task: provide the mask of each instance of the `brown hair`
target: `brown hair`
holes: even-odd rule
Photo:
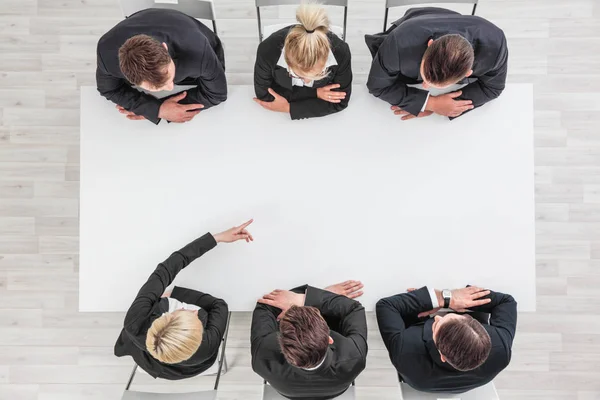
[[[163,86],[166,82],[168,78],[166,69],[171,61],[171,58],[166,48],[157,40],[147,35],[137,35],[128,39],[119,49],[119,62],[120,68],[123,74],[128,81],[135,85],[139,85],[144,81],[157,88]]]
[[[171,364],[175,364],[189,359],[198,349],[202,341],[203,333],[203,326],[196,313],[185,311],[177,311],[170,313],[166,313],[154,320],[146,335],[146,347],[150,354],[156,359],[164,363]]]
[[[447,34],[433,41],[426,50],[423,57],[423,78],[428,82],[439,85],[452,84],[457,82],[464,78],[473,65],[474,61],[474,51],[469,41],[460,35],[456,34]]]
[[[283,354],[286,360],[292,365],[301,368],[312,368],[317,366],[325,357],[329,344],[329,336],[330,332],[327,324],[317,308],[309,306],[292,306],[285,313],[280,322],[280,326],[279,343]]]
[[[469,371],[479,367],[485,362],[489,355],[491,350],[491,339],[488,333],[480,323],[468,315],[464,315],[459,318],[451,319],[441,324],[436,336],[436,345],[439,351],[450,365],[460,371]]]
[[[296,18],[299,24],[290,29],[284,43],[285,61],[292,70],[296,69],[305,73],[311,71],[318,63],[327,59],[330,49],[330,43],[327,34],[329,31],[329,20],[324,8],[317,4],[303,4],[298,7],[296,14]],[[316,80],[323,79],[326,75],[320,74],[313,76],[305,76],[305,78]]]

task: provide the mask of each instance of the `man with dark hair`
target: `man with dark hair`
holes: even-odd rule
[[[334,398],[344,393],[365,367],[367,351],[367,329],[365,311],[362,305],[353,299],[362,295],[363,285],[357,281],[348,281],[330,286],[324,290],[305,285],[291,291],[275,290],[259,299],[253,314],[251,330],[252,369],[269,383],[280,394],[291,399],[322,400]]]
[[[97,68],[96,77],[98,90],[103,96],[117,104],[116,108],[130,120],[149,120],[157,124],[162,118],[172,122],[186,122],[195,117],[200,111],[225,101],[227,96],[227,87],[225,74],[223,49],[219,38],[208,28],[197,20],[183,13],[168,9],[148,9],[133,14],[115,26],[99,40],[97,48]],[[172,91],[175,85],[191,85],[196,87],[162,100],[133,88],[132,85],[149,92]]]
[[[505,36],[502,30],[481,17],[461,14],[441,8],[427,7],[410,9],[384,33],[375,35],[366,35],[365,40],[374,58],[368,78],[367,86],[371,94],[390,103],[395,114],[402,116],[402,120],[428,116],[434,113],[453,118],[498,97],[504,89],[507,72],[508,50]],[[461,89],[453,92],[437,95],[430,94],[430,90],[441,92],[463,85]]]
[[[400,379],[418,391],[444,393],[462,393],[487,384],[510,363],[511,349],[516,330],[517,314],[517,303],[510,295],[470,286],[462,289],[451,290],[409,289],[409,292],[382,299],[377,303],[376,310],[379,328],[392,362],[398,372]],[[438,312],[441,307],[455,311],[442,316],[437,315],[433,318],[428,317]]]

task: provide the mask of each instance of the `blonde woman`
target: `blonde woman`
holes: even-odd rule
[[[165,294],[166,289],[181,270],[221,242],[228,243],[240,240],[253,241],[253,236],[245,229],[253,222],[251,220],[241,225],[215,235],[208,233],[174,253],[157,267],[140,290],[126,315],[122,332],[115,345],[114,354],[119,357],[128,355],[132,357],[139,367],[155,378],[160,378],[174,380],[192,377],[205,371],[216,361],[221,340],[225,330],[228,316],[228,306],[224,301],[208,294],[189,289],[175,287],[171,293]]]
[[[329,30],[329,20],[324,8],[315,4],[303,4],[298,8],[296,16],[298,24],[284,28],[274,33],[263,41],[258,48],[254,74],[254,81],[256,97],[254,100],[264,108],[272,111],[289,113],[292,120],[323,116],[338,112],[346,108],[350,99],[352,79],[350,47],[337,36]]]

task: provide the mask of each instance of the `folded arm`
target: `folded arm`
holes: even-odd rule
[[[396,39],[393,35],[389,35],[383,42],[373,60],[368,78],[367,85],[369,93],[393,105],[397,106],[413,115],[417,116],[423,107],[427,99],[428,91],[415,88],[408,86],[400,80],[400,54]]]
[[[160,118],[158,117],[159,111],[162,101],[148,94],[141,92],[130,86],[125,79],[111,75],[105,68],[100,53],[97,56],[97,68],[96,73],[97,89],[102,96],[131,112],[143,116],[150,121],[156,124],[160,123]]]
[[[411,325],[417,322],[419,313],[431,310],[433,306],[428,288],[424,287],[408,293],[404,293],[389,297],[379,300],[376,306],[376,314],[380,332],[385,345],[389,352],[393,364],[398,370],[401,360],[401,351],[403,344],[403,336],[406,329]]]
[[[220,340],[224,335],[227,323],[228,315],[228,305],[224,300],[212,296],[212,295],[191,289],[175,287],[171,295],[171,297],[188,304],[195,304],[208,313],[208,321],[204,329],[207,334],[214,337],[215,340]]]

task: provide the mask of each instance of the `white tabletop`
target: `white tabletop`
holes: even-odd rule
[[[128,121],[92,87],[81,88],[81,180],[80,311],[125,311],[148,276],[169,254],[208,231],[215,233],[253,217],[254,243],[221,244],[179,274],[175,283],[223,297],[233,311],[252,310],[259,296],[275,288],[289,288],[306,283],[321,286],[348,279],[361,279],[366,287],[361,302],[371,311],[379,298],[427,284],[442,288],[476,284],[515,295],[521,311],[535,310],[533,118],[531,85],[508,85],[500,98],[453,121],[437,116],[403,122],[391,113],[388,104],[373,97],[361,85],[354,88],[348,110],[323,118],[291,121],[288,115],[265,111],[252,101],[253,89],[248,86],[232,86],[226,103],[202,112],[191,123],[154,125],[147,121]]]

